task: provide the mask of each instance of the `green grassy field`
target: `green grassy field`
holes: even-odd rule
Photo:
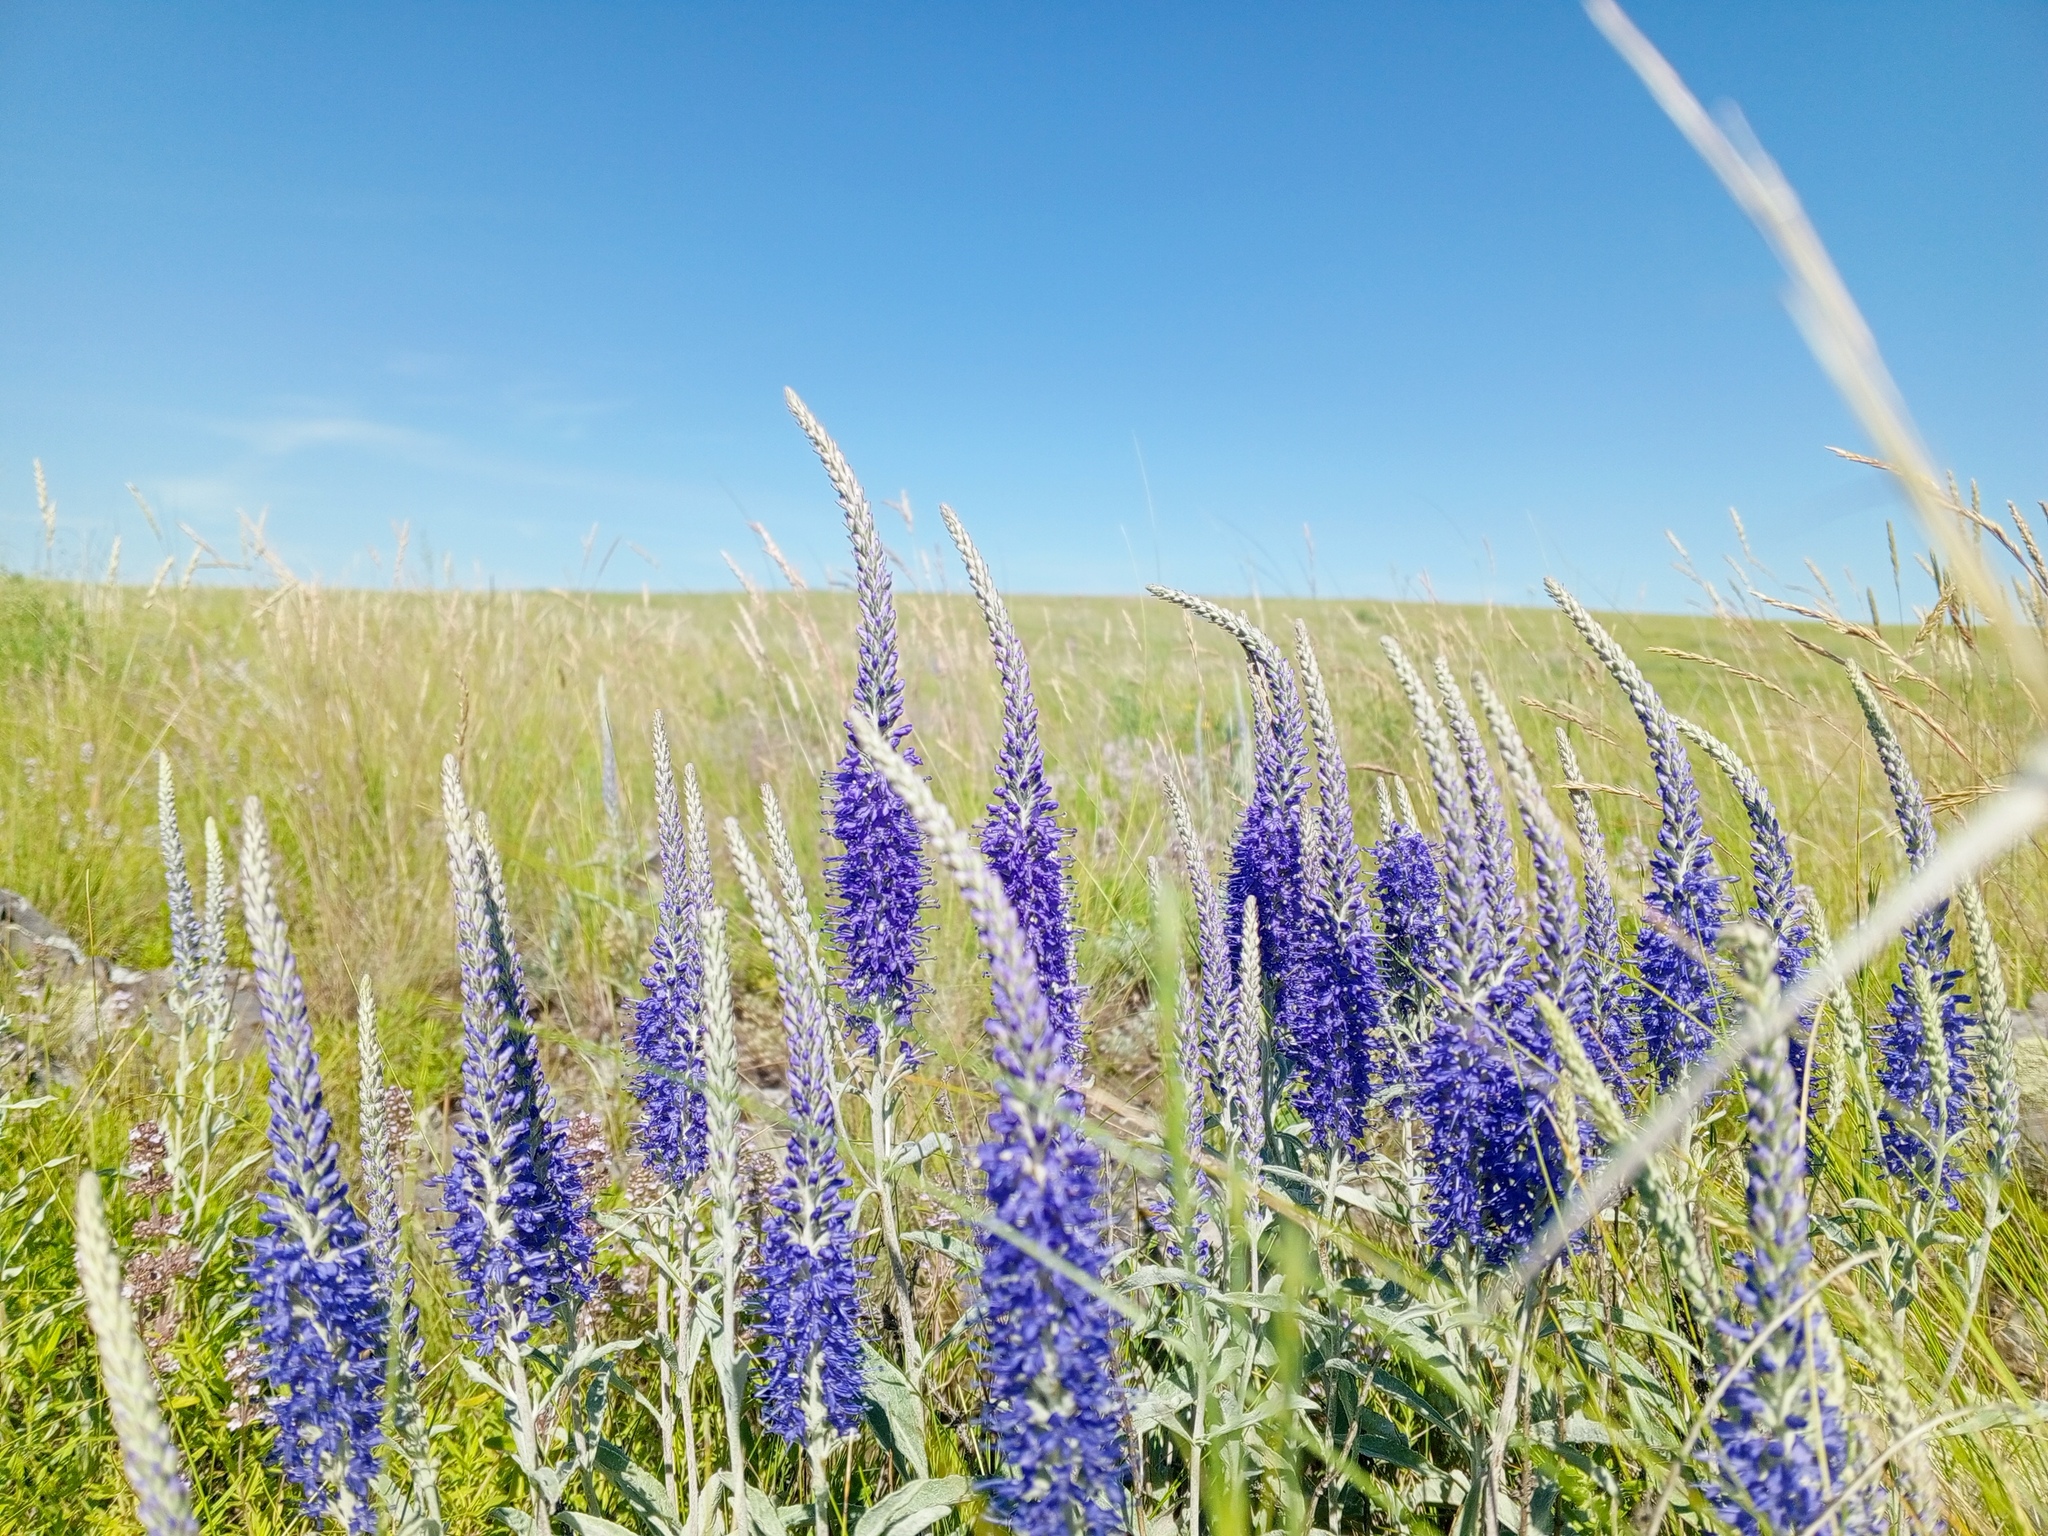
[[[504,850],[518,935],[545,1015],[546,1064],[562,1100],[603,1116],[613,1148],[626,1146],[620,1008],[632,996],[653,919],[650,720],[663,710],[679,757],[697,765],[711,815],[758,825],[757,784],[771,784],[790,808],[800,860],[819,868],[819,777],[839,751],[851,675],[853,600],[838,593],[643,598],[588,594],[120,589],[6,580],[0,602],[0,884],[20,893],[95,954],[138,969],[165,966],[169,953],[155,823],[156,753],[175,765],[190,843],[202,815],[234,828],[244,795],[261,800],[284,861],[283,899],[312,1002],[343,1145],[356,1134],[351,1047],[357,978],[375,981],[393,1073],[421,1111],[428,1164],[442,1156],[460,1065],[456,972],[437,784],[443,754],[454,751]],[[1167,856],[1160,769],[1184,763],[1201,827],[1220,857],[1249,783],[1246,685],[1235,648],[1154,599],[1017,598],[1011,608],[1035,668],[1052,778],[1072,839],[1094,1072],[1121,1096],[1157,1105],[1159,1075],[1148,973],[1147,860]],[[1910,751],[1944,822],[2010,769],[2033,721],[1999,661],[1951,625],[1927,636],[1888,626],[1874,643],[1812,621],[1620,615],[1609,622],[1672,707],[1735,745],[1779,797],[1805,881],[1839,934],[1902,868],[1885,784],[1834,651],[1885,680]],[[132,1530],[70,1269],[69,1187],[80,1166],[121,1164],[129,1125],[153,1113],[158,1052],[132,1030],[79,1019],[80,999],[27,993],[11,1005],[0,1088],[55,1096],[0,1126],[0,1339],[0,1525],[10,1530]],[[1658,825],[1641,732],[1606,675],[1553,611],[1268,600],[1252,613],[1276,637],[1306,623],[1330,683],[1364,830],[1374,823],[1375,781],[1399,774],[1427,812],[1427,775],[1378,636],[1493,679],[1554,783],[1553,726],[1572,723],[1628,900]],[[966,820],[987,799],[1000,717],[981,616],[966,597],[907,593],[900,599],[909,711],[938,795]],[[216,1427],[225,1389],[205,1372],[239,1325],[224,1282],[188,1326],[192,1365],[166,1388],[214,1530],[297,1528],[257,1449]],[[1991,1255],[1991,1285],[1955,1402],[2033,1395],[2048,1367],[2048,1223],[2023,1192]],[[1956,1529],[2028,1529],[2048,1502],[2048,1464],[2028,1432],[1939,1439],[1937,1462]],[[2016,1000],[2043,982],[2048,889],[2037,844],[2009,858],[1985,883]],[[941,895],[932,1028],[971,1050],[987,995],[958,903]],[[745,1071],[761,1087],[779,1081],[781,1049],[770,969],[747,924],[735,922]],[[468,1413],[446,1442],[456,1528],[473,1529],[496,1498],[488,1414]],[[1910,1371],[1930,1393],[1960,1306],[1953,1274],[1933,1278],[1900,1334]],[[1703,763],[1711,824],[1731,871],[1746,868],[1740,805]],[[1816,1199],[1837,1209],[1871,1179],[1847,1122]],[[1740,1230],[1739,1167],[1728,1152],[1703,1216],[1717,1245]],[[602,684],[616,744],[623,810],[615,825],[604,808],[598,700]],[[1856,1278],[1837,1286],[1838,1329],[1853,1341],[1880,1300]],[[447,1364],[447,1318],[429,1316],[439,1391],[474,1401]],[[1881,1011],[1892,968],[1874,967],[1858,988],[1866,1018]],[[947,1389],[964,1401],[973,1375],[962,1355]],[[235,1136],[257,1147],[262,1123],[253,1109]],[[259,1106],[260,1058],[247,1073],[247,1103]],[[1872,1355],[1851,1353],[1871,1392]]]
[[[648,735],[655,710],[665,712],[679,759],[696,763],[713,815],[752,818],[755,787],[767,783],[793,808],[800,853],[815,864],[819,777],[838,753],[851,673],[852,599],[833,594],[640,598],[608,595],[205,591],[162,593],[21,585],[0,640],[7,676],[0,879],[98,952],[137,967],[166,964],[152,753],[171,756],[188,811],[234,825],[244,795],[263,800],[292,873],[295,933],[319,1010],[341,1018],[366,971],[396,1008],[448,997],[453,963],[438,820],[440,759],[459,750],[477,802],[491,810],[553,1008],[595,1037],[637,974],[652,832]],[[1104,1000],[1128,994],[1140,967],[1118,935],[1144,921],[1145,860],[1166,853],[1158,774],[1171,755],[1188,764],[1204,831],[1221,846],[1242,802],[1247,699],[1235,648],[1153,599],[1022,598],[1014,610],[1038,674],[1052,776],[1072,830],[1091,981]],[[1774,790],[1796,835],[1802,873],[1841,927],[1895,868],[1885,787],[1841,671],[1799,639],[1891,671],[1871,647],[1810,624],[1631,614],[1613,624],[1671,706],[1736,745]],[[1622,791],[1599,799],[1612,841],[1654,838],[1643,745],[1623,700],[1553,611],[1274,600],[1254,613],[1277,636],[1304,620],[1324,661],[1363,812],[1382,769],[1401,773],[1421,800],[1427,783],[1407,713],[1376,642],[1391,633],[1422,658],[1443,652],[1461,677],[1481,668],[1514,701],[1525,736],[1546,749],[1555,724],[1578,721],[1585,772]],[[968,816],[987,798],[999,724],[997,691],[979,615],[966,597],[905,595],[902,606],[910,707],[940,798]],[[1926,682],[1897,685],[1922,714],[1900,714],[1931,798],[1944,811],[1965,805],[2015,759],[2029,721],[1997,661],[1945,639]],[[2031,851],[1989,884],[1995,912],[2018,934],[2040,931],[2048,910]],[[597,692],[606,686],[624,799],[624,848],[612,846],[602,801]],[[1740,807],[1720,782],[1705,781],[1720,832],[1741,838]],[[2020,944],[2018,997],[2028,996],[2038,958]],[[967,986],[969,956],[955,944],[946,985]]]

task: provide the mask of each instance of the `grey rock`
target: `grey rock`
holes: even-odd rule
[[[168,968],[144,970],[119,965],[104,957],[92,955],[18,892],[0,888],[0,977],[11,968],[14,995],[0,1006],[35,1016],[48,1026],[42,1033],[43,1071],[61,1080],[72,1081],[102,1041],[139,1019],[162,1015],[160,1004],[173,979]],[[261,1015],[251,974],[240,971],[230,973],[235,1023],[228,1049],[236,1054],[251,1049],[261,1036]]]

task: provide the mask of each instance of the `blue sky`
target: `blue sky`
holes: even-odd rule
[[[1123,592],[1156,577],[1203,589],[1529,599],[1551,570],[1607,601],[1686,605],[1664,529],[1707,564],[1732,546],[1731,504],[1767,562],[1884,570],[1885,487],[1824,449],[1862,441],[1800,345],[1764,247],[1571,1],[1413,6],[126,6],[13,3],[0,18],[0,557],[19,568],[41,559],[29,460],[43,459],[60,512],[60,565],[102,564],[118,531],[127,576],[145,579],[161,554],[123,482],[225,550],[245,510],[293,565],[333,583],[387,580],[394,521],[410,523],[413,555],[470,582],[730,587],[721,548],[766,574],[746,521],[764,520],[815,583],[845,561],[830,495],[779,401],[793,384],[835,433],[878,500],[908,491],[916,527],[890,532],[906,553],[939,537],[937,502],[957,507],[1014,589]],[[1868,315],[1937,455],[1997,501],[2048,496],[2048,8],[2016,4],[1659,4],[1631,11],[1706,101],[1736,100],[1800,191]]]

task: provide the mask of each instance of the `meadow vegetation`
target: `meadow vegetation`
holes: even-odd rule
[[[424,1338],[422,1388],[449,1529],[477,1529],[520,1495],[491,1391],[462,1371],[461,1302],[433,1233],[461,1106],[463,1030],[441,764],[452,753],[471,803],[490,811],[535,1030],[561,1116],[592,1115],[600,1158],[598,1268],[613,1276],[598,1336],[640,1342],[605,1361],[607,1442],[658,1470],[661,1319],[652,1315],[635,1180],[632,1017],[663,891],[649,730],[658,709],[715,825],[729,814],[762,836],[759,786],[786,807],[793,855],[817,891],[858,654],[851,593],[764,591],[735,596],[133,588],[13,580],[8,590],[0,855],[8,882],[95,955],[153,971],[172,965],[158,824],[158,759],[179,783],[186,839],[212,815],[229,840],[254,796],[273,838],[283,907],[348,1176],[362,1189],[358,985],[373,982],[385,1071],[419,1125],[402,1193]],[[1241,1381],[1209,1384],[1217,1530],[1471,1525],[1615,1529],[1664,1491],[1673,1529],[1712,1520],[1698,1447],[1682,1451],[1722,1359],[1632,1197],[1547,1283],[1542,1301],[1498,1318],[1476,1313],[1482,1265],[1467,1247],[1440,1247],[1391,1179],[1405,1122],[1385,1083],[1346,1165],[1332,1166],[1297,1121],[1283,1083],[1269,1082],[1273,1144],[1233,1164],[1212,1098],[1214,1226],[1247,1225],[1251,1271],[1216,1277],[1207,1348],[1236,1340]],[[1159,1205],[1176,1005],[1156,946],[1163,918],[1191,975],[1201,974],[1162,777],[1182,784],[1195,834],[1213,863],[1258,795],[1256,676],[1229,635],[1157,599],[1018,599],[1009,608],[1037,691],[1047,774],[1067,832],[1093,1131],[1117,1150],[1105,1162],[1106,1280],[1123,1305],[1117,1374],[1131,1390],[1132,1518],[1185,1530],[1188,1416],[1185,1302],[1146,1210]],[[1852,659],[1887,702],[1937,819],[1945,823],[1997,781],[2022,747],[2030,712],[1937,569],[1907,565],[1893,601],[1905,624],[1844,614],[1812,572],[1797,592],[1750,565],[1746,579],[1821,619],[1767,606],[1724,580],[1718,616],[1611,615],[1605,620],[1671,710],[1730,744],[1782,811],[1811,910],[1840,932],[1901,870],[1892,797],[1842,661]],[[81,1168],[98,1168],[131,1256],[150,1249],[133,1128],[165,1117],[177,1047],[162,995],[145,989],[130,1012],[105,987],[57,983],[29,950],[7,1025],[9,1099],[0,1135],[5,1516],[13,1528],[132,1529],[77,1284],[67,1210]],[[1898,1267],[1866,1256],[1901,1243],[1915,1199],[1875,1164],[1831,1010],[1815,1034],[1812,1197],[1819,1269],[1866,1254],[1823,1289],[1865,1455],[1888,1443],[1894,1410],[1915,1422],[1958,1411],[1923,1447],[1924,1494],[1957,1529],[2027,1528],[2048,1484],[2039,1442],[2012,1428],[2048,1368],[2042,1219],[2020,1180],[1970,1302],[1971,1218],[1983,1197],[1965,1183],[1900,1301]],[[1373,842],[1379,786],[1399,785],[1422,831],[1440,840],[1429,762],[1381,640],[1490,683],[1534,751],[1546,794],[1588,784],[1626,928],[1641,912],[1663,812],[1643,733],[1620,690],[1567,620],[1552,609],[1265,599],[1247,608],[1262,632],[1313,642],[1345,761],[1344,783]],[[982,1135],[990,1088],[982,946],[966,907],[935,885],[934,930],[916,1020],[927,1055],[896,1110],[902,1142],[939,1138],[898,1196],[933,1246],[919,1256],[929,1345],[917,1387],[928,1442],[914,1463],[859,1431],[839,1463],[825,1520],[850,1527],[894,1487],[1000,1470],[977,1423],[983,1391],[969,1327]],[[301,1509],[229,1375],[253,1328],[242,1269],[267,1161],[254,1025],[229,1045],[214,1166],[233,1171],[226,1232],[195,1273],[166,1281],[157,1380],[208,1530],[299,1528]],[[996,791],[1004,700],[975,598],[932,589],[897,593],[906,716],[935,795],[964,823]],[[776,973],[758,929],[730,923],[753,1199],[774,1180],[789,1078]],[[1717,1272],[1744,1252],[1742,1094],[1704,1115],[1680,1165],[1695,1230]],[[2008,858],[1983,884],[2016,1000],[2040,984],[2039,849]],[[1694,752],[1718,856],[1744,906],[1750,827],[1726,778]],[[748,1424],[749,1477],[795,1515],[809,1492],[802,1455]],[[886,1269],[864,1217],[860,1328],[900,1368]],[[705,1353],[696,1365],[692,1425],[707,1478],[721,1464],[718,1376]],[[635,1529],[630,1494],[586,1470],[568,1504]],[[1861,1020],[1884,1016],[1896,966],[1864,970],[1848,999]],[[1260,1158],[1284,1215],[1246,1222]],[[725,857],[712,860],[719,902],[752,910]],[[1549,745],[1562,725],[1575,746],[1578,779]],[[2038,1064],[2021,1015],[2022,1075]],[[229,964],[251,963],[231,924]]]
[[[1706,112],[1611,0],[1587,9],[1784,262],[1807,338],[1916,510],[1933,554],[1890,540],[1888,588],[1764,569],[1744,541],[1693,617],[1590,613],[1553,581],[1547,608],[1150,597],[1008,600],[950,512],[959,561],[892,557],[846,459],[792,394],[850,535],[852,590],[692,597],[317,588],[276,562],[264,590],[85,584],[0,577],[0,860],[10,984],[0,1012],[0,1519],[8,1530],[571,1534],[901,1536],[990,1528],[1041,1536],[1721,1531],[1791,1536],[2041,1530],[2048,1503],[2048,1270],[2042,849],[2048,588],[2038,520],[1938,483],[1859,314],[1775,165]]]

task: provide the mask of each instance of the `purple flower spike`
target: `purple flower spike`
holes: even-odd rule
[[[1545,798],[1543,787],[1525,743],[1507,707],[1483,675],[1475,674],[1471,680],[1500,754],[1530,850],[1536,890],[1537,934],[1532,976],[1540,989],[1556,1000],[1569,1018],[1583,1022],[1588,1012],[1584,936],[1577,891],[1562,826]]]
[[[1751,835],[1753,919],[1771,936],[1776,945],[1775,976],[1780,987],[1788,989],[1798,982],[1813,952],[1812,935],[1796,876],[1790,841],[1771,798],[1755,772],[1726,744],[1689,721],[1677,720],[1681,732],[1707,755],[1729,780],[1743,804]],[[1804,1087],[1807,1071],[1807,1048],[1814,1012],[1809,1009],[1787,1041],[1793,1071]]]
[[[1177,849],[1190,883],[1195,918],[1198,971],[1197,988],[1193,999],[1194,1025],[1186,1033],[1190,1058],[1181,1062],[1189,1100],[1189,1113],[1198,1141],[1207,1100],[1222,1104],[1226,1090],[1221,1063],[1233,1000],[1233,971],[1222,899],[1195,829],[1185,796],[1173,775],[1168,773],[1164,783]]]
[[[1426,1137],[1431,1213],[1430,1241],[1441,1250],[1466,1240],[1481,1263],[1497,1266],[1521,1251],[1567,1191],[1567,1172],[1550,1102],[1558,1070],[1554,1044],[1534,1005],[1536,988],[1520,945],[1522,910],[1497,782],[1462,697],[1441,667],[1439,694],[1454,723],[1450,727],[1397,642],[1382,640],[1413,711],[1438,794],[1440,816],[1446,830],[1445,877],[1450,890],[1443,963],[1433,977],[1401,959],[1402,972],[1436,984],[1435,1022],[1420,1050],[1409,1098]],[[1427,952],[1429,865],[1399,828],[1390,830],[1380,872],[1382,907],[1417,935],[1389,933],[1388,950]]]
[[[1749,1145],[1747,1194],[1752,1250],[1742,1261],[1743,1279],[1736,1293],[1747,1315],[1721,1328],[1740,1347],[1764,1338],[1724,1391],[1714,1428],[1718,1477],[1703,1490],[1721,1518],[1747,1536],[1797,1536],[1821,1519],[1856,1472],[1847,1423],[1830,1387],[1834,1375],[1823,1312],[1807,1293],[1811,1261],[1801,1089],[1782,1034],[1743,1060]],[[1769,934],[1755,927],[1744,929],[1745,1008],[1761,1011],[1775,992]],[[1824,1528],[1838,1536],[1880,1536],[1886,1527],[1874,1484],[1847,1500]]]
[[[272,883],[270,845],[258,801],[245,802],[240,877],[270,1072],[271,1181],[263,1196],[264,1224],[249,1265],[264,1366],[279,1429],[276,1452],[315,1522],[332,1512],[349,1532],[370,1532],[377,1521],[370,1488],[377,1470],[387,1358],[388,1310],[364,1221],[349,1201],[324,1092],[305,996]]]
[[[1098,1292],[1107,1260],[1099,1152],[1075,1127],[1083,1112],[1073,1067],[1065,1061],[1020,923],[993,871],[909,764],[865,721],[855,720],[862,746],[915,814],[937,857],[955,879],[981,937],[995,1003],[989,1029],[1001,1078],[989,1139],[977,1153],[994,1219],[982,1236],[985,1331],[981,1357],[989,1394],[983,1422],[1007,1471],[986,1485],[993,1519],[1027,1536],[1108,1536],[1123,1528],[1126,1481],[1122,1394],[1114,1374],[1115,1312]]]
[[[1947,1192],[1961,1171],[1949,1145],[1963,1129],[1974,1078],[1970,1050],[1974,1022],[1964,1006],[1971,1000],[1958,989],[1963,973],[1950,962],[1954,931],[1948,920],[1948,902],[1944,899],[1915,917],[1905,930],[1905,951],[1878,1038],[1877,1074],[1888,1099],[1881,1113],[1885,1161],[1892,1176],[1917,1186],[1923,1193]],[[1890,788],[1909,865],[1918,872],[1933,855],[1937,843],[1931,812],[1894,728],[1869,680],[1852,664],[1849,678],[1862,708]]]
[[[1639,1046],[1631,1012],[1622,1007],[1621,934],[1604,837],[1590,791],[1576,787],[1568,789],[1581,851],[1581,885],[1587,1006],[1592,1029],[1580,1031],[1594,1064],[1625,1109],[1634,1101],[1634,1066]],[[1568,785],[1583,785],[1584,778],[1567,733],[1560,727],[1555,733],[1560,765]]]
[[[854,1005],[849,1024],[871,1055],[880,1048],[876,1014],[889,1018],[896,1032],[907,1030],[921,990],[915,976],[923,953],[926,877],[921,839],[913,818],[857,748],[850,726],[847,748],[828,780],[832,831],[842,850],[827,863],[833,898],[828,915],[831,936],[844,960],[843,990]],[[867,499],[841,451],[793,391],[785,391],[786,404],[817,452],[837,495],[856,560],[858,666],[853,709],[874,721],[913,764],[922,761],[906,743],[912,727],[902,718],[904,691],[899,672],[895,605],[886,554]]]
[[[1712,837],[1706,832],[1698,787],[1673,718],[1638,667],[1580,603],[1555,580],[1546,577],[1546,588],[1627,696],[1646,735],[1662,813],[1646,902],[1652,916],[1636,930],[1635,956],[1638,979],[1633,996],[1640,1030],[1661,1088],[1667,1089],[1709,1051],[1716,1036],[1717,996],[1714,978],[1702,956],[1712,951],[1726,915],[1725,879],[1715,865]]]
[[[794,1445],[814,1444],[829,1433],[845,1433],[861,1422],[863,1383],[858,1318],[858,1271],[852,1251],[852,1209],[839,1148],[836,1109],[830,1081],[831,1019],[812,961],[815,946],[794,925],[809,923],[808,913],[785,912],[734,819],[725,825],[736,865],[777,976],[788,1048],[787,1089],[791,1131],[785,1150],[785,1172],[772,1194],[754,1292],[762,1332],[762,1417],[769,1430]]]
[[[1077,931],[1071,919],[1072,899],[1064,843],[1066,835],[1056,819],[1057,806],[1047,780],[1028,658],[986,564],[955,512],[943,504],[940,513],[962,557],[973,591],[985,617],[1002,684],[1004,733],[997,760],[995,788],[980,838],[983,856],[1001,881],[1032,953],[1052,1023],[1066,1061],[1077,1062],[1081,1048],[1079,1006],[1083,991],[1076,978]]]
[[[648,1164],[675,1190],[685,1191],[706,1165],[706,1115],[699,1019],[702,983],[701,916],[712,896],[708,848],[694,768],[685,765],[683,795],[679,802],[668,740],[659,713],[653,726],[659,852],[663,882],[658,924],[642,981],[644,996],[634,1004],[633,1053],[644,1069],[633,1078],[633,1091],[643,1107],[634,1137]]]
[[[573,1166],[538,1059],[533,1006],[506,919],[502,874],[483,819],[466,805],[455,758],[444,759],[443,796],[462,981],[464,1045],[463,1090],[454,1132],[453,1166],[442,1184],[449,1224],[444,1233],[456,1273],[468,1292],[467,1326],[471,1340],[487,1356],[505,1340],[520,1346],[559,1311],[588,1296],[593,1243],[585,1224],[591,1207]]]
[[[1254,681],[1264,683],[1264,692],[1254,697],[1254,788],[1232,850],[1232,861],[1226,887],[1230,910],[1241,911],[1244,900],[1256,897],[1266,918],[1259,931],[1262,966],[1284,990],[1291,970],[1291,946],[1300,924],[1305,897],[1302,836],[1305,748],[1299,705],[1291,670],[1283,661]]]
[[[1305,627],[1297,622],[1297,652],[1316,753],[1317,815],[1306,933],[1296,955],[1293,1053],[1302,1077],[1295,1099],[1320,1145],[1341,1149],[1364,1135],[1374,1092],[1391,1059],[1377,942],[1366,908],[1364,879],[1344,761],[1327,692]]]
[[[1300,984],[1300,960],[1311,930],[1304,840],[1307,746],[1302,700],[1293,669],[1276,645],[1243,615],[1174,589],[1154,585],[1147,590],[1228,632],[1244,649],[1253,685],[1254,784],[1233,847],[1231,868],[1226,884],[1226,930],[1232,954],[1238,952],[1239,928],[1247,899],[1256,901],[1262,969],[1272,993],[1278,1052],[1284,1077],[1292,1077],[1306,1066],[1305,1053],[1316,1048],[1318,1026],[1309,1005],[1309,990]]]
[[[1435,847],[1420,832],[1397,821],[1391,824],[1373,851],[1376,863],[1374,889],[1381,930],[1381,961],[1392,1009],[1411,1030],[1448,986],[1444,900]]]
[[[1624,1018],[1612,1006],[1612,984],[1602,982],[1615,966],[1619,940],[1597,822],[1580,830],[1587,852],[1586,894],[1590,911],[1583,919],[1562,825],[1549,806],[1533,761],[1505,705],[1480,676],[1473,682],[1497,741],[1522,816],[1536,877],[1539,947],[1533,976],[1542,990],[1552,997],[1575,1027],[1582,1048],[1618,1101],[1626,1105],[1632,1098],[1631,1070],[1634,1052]],[[1579,1122],[1591,1146],[1592,1121]]]
[[[1535,986],[1525,975],[1499,984],[1474,1005],[1460,1001],[1444,1011],[1423,1050],[1414,1091],[1418,1116],[1427,1132],[1431,1211],[1430,1241],[1443,1250],[1466,1238],[1483,1264],[1500,1265],[1520,1254],[1569,1192],[1567,1167],[1551,1110],[1551,1092],[1557,1076],[1556,1048],[1534,1006]]]
[[[1230,866],[1226,879],[1226,935],[1233,955],[1240,950],[1240,926],[1247,901],[1256,901],[1262,920],[1257,929],[1262,969],[1273,985],[1283,1053],[1289,1065],[1295,1008],[1289,995],[1294,948],[1301,934],[1306,900],[1302,816],[1305,787],[1305,739],[1292,670],[1264,636],[1247,626],[1253,686],[1253,787],[1232,845]]]
[[[1444,898],[1440,974],[1445,990],[1463,996],[1483,988],[1496,948],[1493,915],[1482,878],[1486,855],[1473,811],[1464,763],[1432,695],[1397,641],[1386,635],[1380,641],[1413,715],[1431,773],[1441,832],[1439,883]]]
[[[1479,882],[1489,916],[1492,947],[1484,972],[1489,978],[1508,976],[1520,968],[1525,913],[1517,881],[1515,848],[1499,786],[1474,719],[1443,655],[1437,656],[1434,667],[1438,694],[1464,774],[1479,858]]]

